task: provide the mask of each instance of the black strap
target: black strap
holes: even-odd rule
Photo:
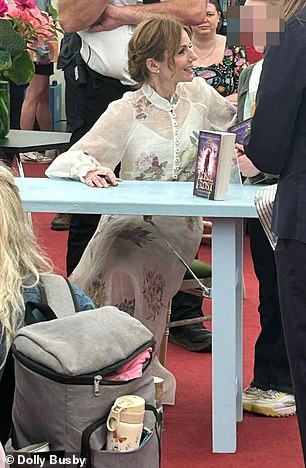
[[[104,417],[96,421],[86,428],[84,430],[82,433],[81,444],[81,448],[80,459],[87,459],[86,468],[92,468],[92,464],[90,444],[90,439],[94,431],[95,431],[104,424],[106,424],[107,416]],[[162,414],[158,412],[154,406],[146,403],[145,406],[145,410],[153,412],[156,419],[155,422],[155,430],[158,442],[159,460],[159,467],[161,463],[161,438],[160,438],[162,418]],[[110,408],[107,414],[108,414],[111,408]]]
[[[12,408],[14,396],[15,382],[14,363],[11,348],[8,353],[6,361],[4,367],[2,378],[0,382],[0,396],[1,406],[0,429],[0,441],[4,447],[9,438],[11,429],[12,419]]]
[[[158,442],[159,460],[159,466],[161,466],[161,439],[162,423],[163,415],[162,417],[162,412],[157,411],[155,407],[153,405],[146,403],[145,406],[145,410],[147,410],[152,411],[155,416],[156,420],[155,421],[155,429]]]
[[[46,304],[42,303],[37,303],[30,301],[26,303],[25,308],[25,314],[24,319],[25,325],[30,325],[36,323],[37,323],[42,320],[37,319],[33,313],[34,310],[38,310],[43,316],[46,322],[47,321],[57,319],[57,317],[53,310]]]

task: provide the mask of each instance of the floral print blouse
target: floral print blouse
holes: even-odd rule
[[[48,177],[70,178],[84,182],[87,172],[102,165],[113,170],[121,162],[120,176],[125,179],[134,180],[172,180],[193,181],[199,130],[208,130],[223,131],[235,123],[236,108],[219,94],[201,78],[194,78],[192,82],[179,84],[170,102],[159,95],[146,83],[139,90],[125,93],[122,99],[112,102],[88,133],[67,151],[58,156],[45,172]]]
[[[245,49],[241,46],[227,47],[225,48],[224,57],[222,63],[217,64],[213,64],[207,67],[195,67],[194,72],[195,76],[199,76],[205,79],[207,83],[216,89],[224,97],[236,92],[237,92],[238,82],[241,71],[248,66]]]

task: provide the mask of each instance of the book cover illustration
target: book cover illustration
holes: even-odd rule
[[[221,135],[200,131],[196,164],[194,184],[194,195],[213,200],[214,196],[220,149],[221,141]]]
[[[241,144],[243,144],[245,137],[250,133],[251,125],[251,118],[249,118],[235,125],[228,128],[228,132],[235,133],[236,135],[236,143]]]

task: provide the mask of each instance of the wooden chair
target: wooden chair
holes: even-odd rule
[[[211,266],[199,260],[195,259],[191,265],[192,272],[196,275],[197,279],[193,277],[192,273],[187,270],[180,288],[181,291],[198,296],[206,297],[210,297],[211,279]],[[164,336],[159,351],[159,359],[162,365],[165,366],[170,328],[174,327],[183,326],[188,324],[201,323],[205,321],[211,320],[212,316],[206,316],[170,322],[171,312],[171,302],[170,300],[168,307],[167,321]]]

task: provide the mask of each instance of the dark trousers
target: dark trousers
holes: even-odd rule
[[[255,345],[254,378],[251,386],[255,386],[264,390],[269,389],[292,393],[292,384],[281,318],[277,280],[277,276],[274,252],[271,247],[259,220],[257,219],[250,219],[248,223],[252,258],[256,275],[259,282],[259,306],[258,310],[260,315],[261,330]]]
[[[66,97],[69,110],[71,105],[74,113],[74,119],[69,119],[69,128],[72,132],[71,145],[87,133],[112,101],[120,99],[125,92],[132,88],[122,85],[119,80],[115,80],[110,78],[100,76],[94,73],[90,73],[85,66],[82,71],[85,77],[85,83],[79,85],[75,82],[74,75],[74,70],[75,62],[72,65],[65,68],[65,78],[70,87],[74,87]],[[78,263],[88,243],[95,231],[101,215],[76,214],[72,216],[68,241],[67,264],[67,274],[70,275]],[[69,116],[73,115],[70,111]],[[69,100],[72,100],[71,104]]]
[[[296,399],[297,411],[300,433],[302,441],[305,465],[306,463],[306,244],[294,240],[280,239],[279,238],[275,253],[278,277],[279,294],[284,331],[288,353],[289,361],[293,383],[294,394]]]
[[[171,310],[171,321],[175,321],[182,320],[189,318],[195,318],[203,316],[202,309],[202,297],[194,295],[179,291],[172,299]]]
[[[14,82],[10,81],[10,129],[20,129],[20,122],[21,110],[24,98],[26,86],[22,85],[18,86]]]

